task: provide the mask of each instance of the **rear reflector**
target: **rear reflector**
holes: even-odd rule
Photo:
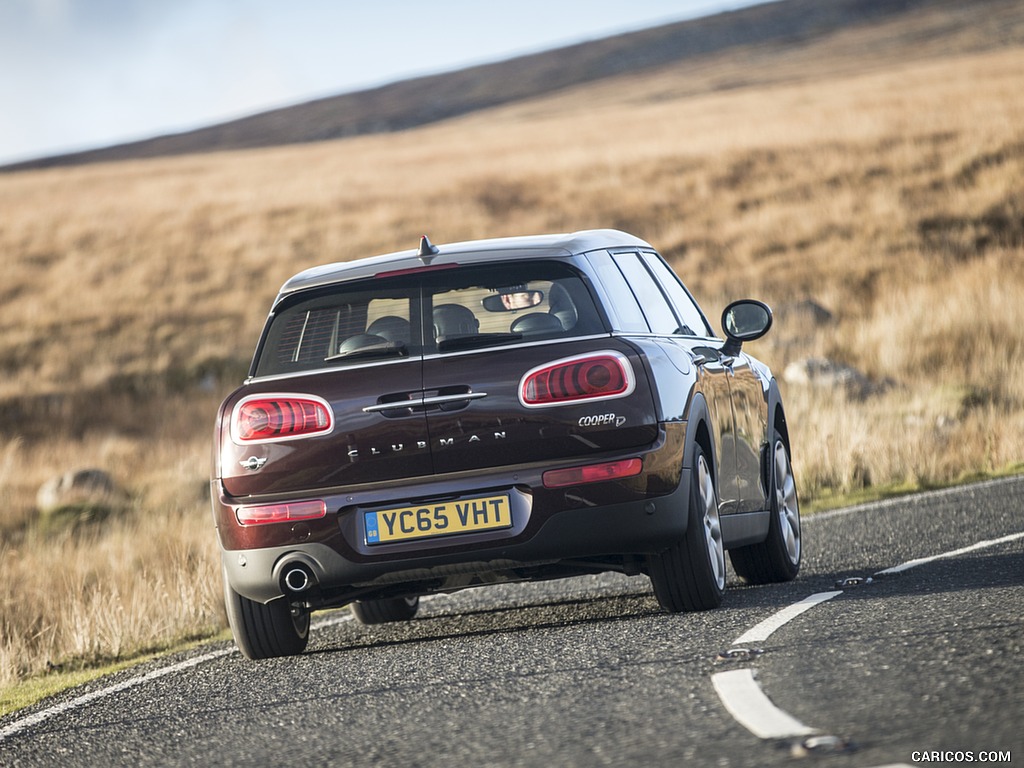
[[[547,471],[542,476],[544,488],[554,488],[619,479],[635,476],[641,473],[643,465],[640,457],[620,461]]]
[[[635,384],[632,367],[628,360],[618,352],[603,351],[554,361],[530,370],[521,380],[519,390],[520,401],[527,407],[546,407],[584,401],[600,400],[626,396],[633,391]]]
[[[236,508],[236,517],[240,525],[244,526],[287,522],[322,518],[326,516],[326,506],[323,500],[271,505]]]
[[[333,416],[331,408],[324,400],[310,395],[266,394],[247,397],[235,406],[231,422],[232,435],[235,441],[240,443],[263,442],[292,439],[329,433],[333,428]]]

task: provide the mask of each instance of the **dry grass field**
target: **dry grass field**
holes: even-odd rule
[[[223,627],[216,548],[206,497],[209,442],[216,405],[243,375],[270,301],[283,280],[301,268],[414,246],[423,231],[438,243],[481,237],[614,226],[636,233],[662,250],[714,319],[732,297],[761,297],[779,310],[774,331],[750,349],[781,374],[792,361],[821,356],[856,368],[885,387],[865,398],[838,388],[784,385],[804,503],[872,488],[926,487],[1019,468],[1024,456],[1024,48],[995,52],[889,66],[822,79],[683,96],[678,72],[609,82],[404,133],[296,147],[0,175],[0,584],[0,687],[53,668],[95,663],[214,633]],[[36,489],[50,476],[74,467],[103,467],[131,492],[132,512],[101,530],[44,537],[33,525]],[[833,320],[818,325],[798,309],[808,299],[829,310]]]

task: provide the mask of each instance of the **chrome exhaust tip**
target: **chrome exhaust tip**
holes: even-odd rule
[[[294,565],[286,568],[283,575],[282,580],[283,585],[286,591],[292,593],[300,593],[305,591],[315,584],[316,580],[309,568],[304,565]]]

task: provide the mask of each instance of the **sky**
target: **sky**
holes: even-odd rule
[[[441,72],[755,4],[764,0],[523,0],[495,4],[478,0],[0,0],[0,164],[109,145],[197,128],[271,109],[432,73]]]

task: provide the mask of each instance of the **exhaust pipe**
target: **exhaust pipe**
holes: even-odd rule
[[[287,592],[296,593],[300,593],[305,591],[316,584],[316,579],[309,567],[302,564],[295,564],[286,566],[283,573],[282,584]]]

